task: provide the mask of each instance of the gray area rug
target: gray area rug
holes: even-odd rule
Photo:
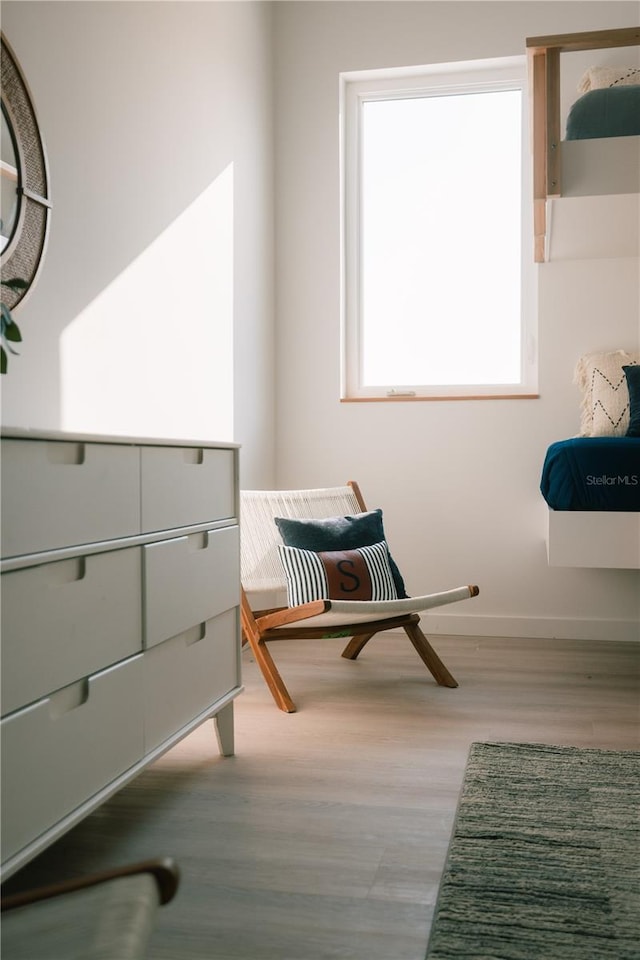
[[[470,750],[465,777],[427,951],[427,960],[612,960],[640,960],[640,752],[620,752],[536,744],[474,743]]]

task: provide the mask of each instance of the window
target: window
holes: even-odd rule
[[[343,227],[343,399],[362,399],[533,396],[536,391],[533,279],[528,171],[528,155],[524,57],[505,60],[446,65],[400,72],[378,71],[341,76]]]

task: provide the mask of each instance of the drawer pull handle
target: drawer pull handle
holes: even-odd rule
[[[56,585],[60,585],[82,581],[86,575],[86,557],[79,557],[58,561],[47,565],[48,578],[50,583]]]
[[[187,464],[196,465],[202,465],[204,462],[204,449],[200,448],[188,448],[183,451],[184,460]]]
[[[202,640],[206,635],[206,622],[203,622],[186,631],[183,635],[186,646],[191,646]]]
[[[47,445],[47,459],[51,464],[62,465],[81,465],[85,463],[86,455],[85,443],[50,441]]]
[[[210,536],[208,531],[203,531],[203,532],[192,534],[188,536],[188,549],[192,552],[199,550],[207,549],[209,546],[209,542]]]
[[[89,700],[89,681],[87,677],[81,680],[64,687],[49,696],[49,711],[51,719],[57,719],[64,715],[81,706]]]

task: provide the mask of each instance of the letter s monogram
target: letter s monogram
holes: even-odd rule
[[[336,565],[341,574],[352,581],[355,581],[355,585],[349,585],[343,581],[341,581],[340,586],[345,593],[359,591],[361,581],[359,577],[351,571],[344,569],[346,565],[352,568],[356,565],[350,560],[341,560]]]

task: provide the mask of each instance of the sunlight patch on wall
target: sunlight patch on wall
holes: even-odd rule
[[[62,430],[144,437],[193,438],[227,441],[233,440],[233,245],[234,241],[233,164],[229,164],[210,186],[135,259],[68,325],[61,337]]]

